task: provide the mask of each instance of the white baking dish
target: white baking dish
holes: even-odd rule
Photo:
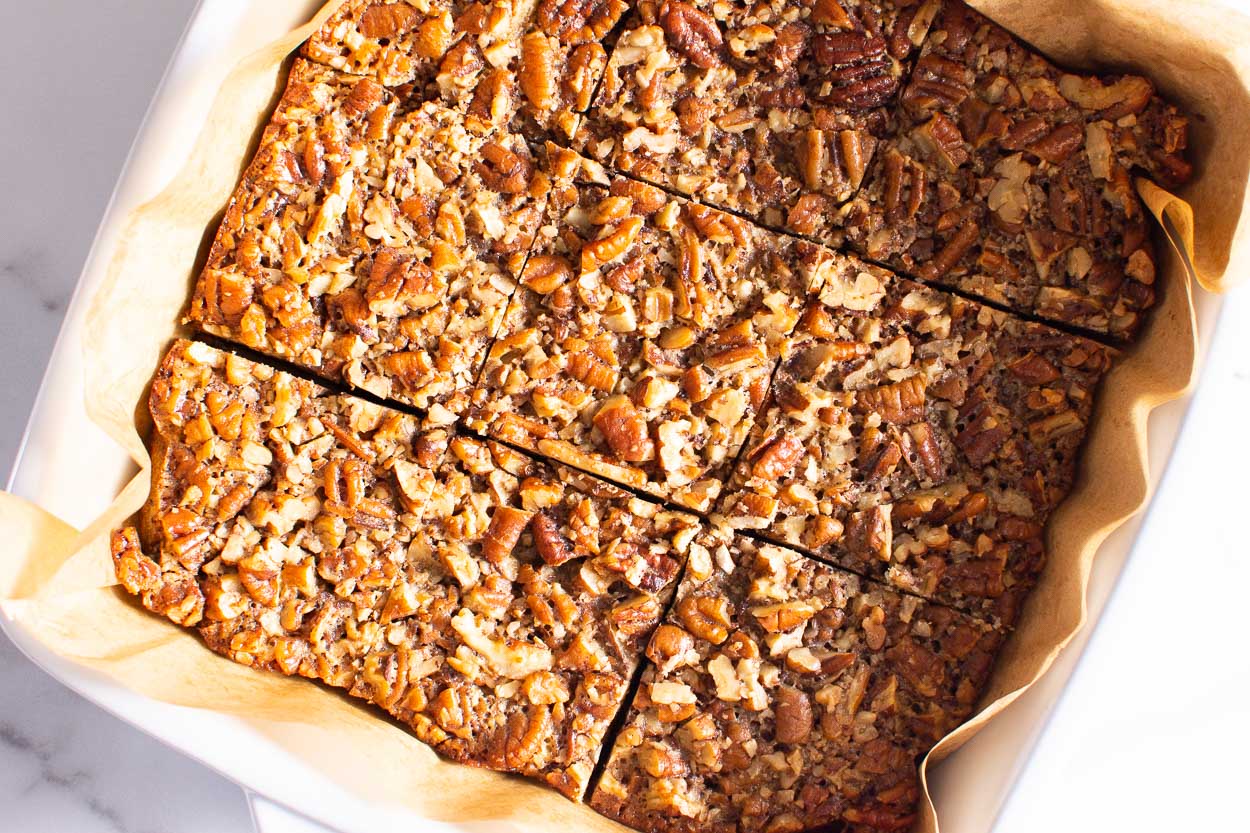
[[[134,471],[125,453],[89,421],[83,402],[81,335],[85,311],[112,255],[118,230],[129,212],[158,193],[183,164],[224,75],[242,57],[308,19],[320,3],[311,0],[202,0],[168,69],[103,220],[63,326],[8,488],[81,529],[104,509]],[[56,678],[109,711],[229,777],[247,789],[337,829],[349,832],[391,830],[450,831],[452,827],[416,818],[408,811],[366,803],[314,772],[239,721],[219,714],[170,706],[142,698],[47,652],[29,635],[0,615],[0,623],[16,644]],[[946,830],[973,833],[989,832],[1093,630],[1088,627],[1072,643],[1044,679],[969,744],[933,771],[934,797]],[[1095,623],[1142,526],[1140,516],[1110,537],[1099,553],[1090,586],[1090,621]],[[1188,398],[1158,409],[1150,419],[1152,482],[1157,485],[1190,403]],[[91,482],[75,477],[76,462],[84,458],[115,463],[116,477],[107,482]],[[1202,344],[1210,344],[1220,300],[1204,294],[1197,299]],[[260,807],[257,822],[272,830],[272,811]]]

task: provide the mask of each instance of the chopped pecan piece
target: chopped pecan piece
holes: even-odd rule
[[[558,524],[551,516],[542,511],[537,511],[531,519],[531,531],[534,537],[535,546],[539,554],[546,563],[557,567],[575,557],[573,549],[560,531]]]
[[[493,514],[483,542],[483,554],[493,563],[498,564],[511,554],[526,527],[530,524],[531,513],[506,506],[500,506]]]
[[[602,433],[613,452],[619,458],[628,462],[642,462],[655,456],[654,444],[650,438],[647,424],[643,415],[628,397],[618,396],[607,400],[595,415],[594,420],[595,427]]]

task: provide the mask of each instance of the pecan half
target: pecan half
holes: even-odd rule
[[[781,477],[789,473],[802,456],[804,451],[803,443],[796,437],[787,435],[778,439],[766,446],[756,459],[752,468],[752,474],[756,477],[771,480]]]
[[[776,738],[779,743],[788,744],[799,744],[807,741],[813,728],[813,712],[810,699],[804,692],[789,686],[785,686],[778,689],[774,706],[776,718]]]
[[[526,190],[533,172],[533,162],[527,157],[514,152],[494,142],[489,142],[481,147],[482,159],[475,163],[475,168],[488,187],[506,194],[519,194]]]
[[[406,2],[375,4],[366,9],[361,16],[358,26],[361,35],[367,38],[391,38],[414,27],[419,17],[419,12],[414,6]]]
[[[712,69],[722,63],[720,53],[724,45],[724,40],[717,23],[711,16],[687,3],[678,0],[668,3],[661,19],[661,24],[672,44],[696,66],[702,69]]]

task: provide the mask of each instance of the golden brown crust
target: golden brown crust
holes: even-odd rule
[[[157,547],[160,537],[161,495],[167,494],[170,487],[168,465],[170,448],[167,439],[157,430],[153,429],[148,440],[148,445],[151,463],[151,494],[140,511],[138,522],[139,533],[144,546],[150,548]]]

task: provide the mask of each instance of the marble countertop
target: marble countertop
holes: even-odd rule
[[[1172,830],[1184,826],[1225,829],[1239,806],[1236,776],[1245,769],[1238,750],[1250,742],[1250,714],[1244,705],[1250,670],[1239,635],[1241,598],[1250,579],[1250,551],[1225,519],[1236,514],[1243,491],[1208,494],[1194,507],[1188,496],[1211,486],[1211,472],[1243,472],[1250,467],[1250,444],[1203,441],[1236,434],[1250,404],[1250,289],[1230,299],[1214,359],[1202,382],[1217,393],[1192,419],[1169,475],[1171,503],[1155,507],[1147,544],[1135,550],[1105,617],[999,821],[999,830],[1087,829],[1078,819],[1141,830]],[[0,30],[24,36],[9,39],[0,89],[9,117],[0,130],[5,169],[0,214],[0,357],[0,472],[8,472],[70,295],[146,107],[197,0],[129,0],[123,3],[41,0],[0,3]],[[246,796],[237,786],[91,704],[32,665],[0,634],[0,830],[45,833],[245,833],[253,828]],[[1215,627],[1197,641],[1187,638],[1196,613],[1176,607],[1175,581],[1213,573],[1223,580],[1205,583],[1200,601]],[[288,829],[281,813],[262,806],[265,833]],[[1209,797],[1196,804],[1191,798],[1201,790]],[[1225,0],[1243,9],[1250,0]],[[1154,799],[1139,800],[1144,786]]]
[[[7,476],[63,315],[124,160],[173,49],[196,4],[196,0],[129,0],[117,3],[85,3],[79,0],[0,3],[0,31],[8,32],[0,88],[7,115],[0,127],[0,158],[5,159],[0,212],[0,336],[0,471]],[[247,802],[237,786],[112,716],[57,683],[29,661],[0,632],[0,830],[27,833],[239,833],[252,829]]]

